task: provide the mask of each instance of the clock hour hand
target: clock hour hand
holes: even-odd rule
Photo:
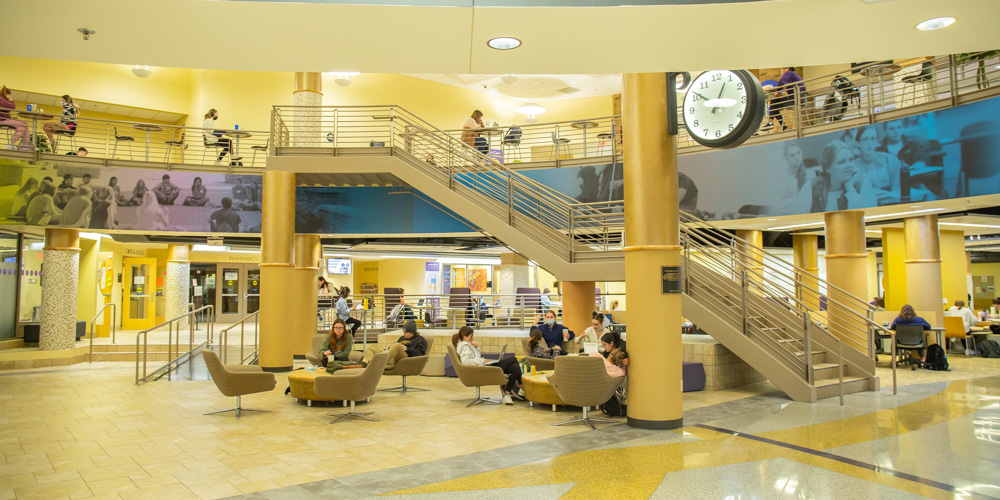
[[[721,98],[724,92],[724,88],[725,88],[727,82],[724,82],[720,90],[720,92],[718,98]],[[716,114],[719,108],[720,107],[714,107],[712,111],[712,114]]]
[[[710,100],[709,99],[696,92],[692,91],[693,94],[701,98],[702,100],[706,101]]]

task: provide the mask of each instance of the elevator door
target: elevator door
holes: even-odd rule
[[[219,322],[235,322],[259,309],[260,283],[260,272],[258,264],[235,264],[223,263],[218,265],[218,278],[216,282],[217,304],[216,314]]]

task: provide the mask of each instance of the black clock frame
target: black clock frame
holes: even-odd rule
[[[727,149],[739,146],[752,136],[758,129],[764,117],[765,107],[765,98],[762,86],[753,74],[745,70],[726,70],[736,74],[747,90],[747,106],[743,118],[730,134],[718,139],[704,139],[692,133],[686,113],[682,113],[685,128],[691,138],[698,143],[706,147]],[[685,95],[692,91],[694,78]]]

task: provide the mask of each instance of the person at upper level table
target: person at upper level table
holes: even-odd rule
[[[48,137],[49,143],[53,145],[53,152],[55,152],[54,147],[54,132],[58,130],[67,131],[75,135],[77,124],[76,119],[79,109],[72,99],[69,95],[62,95],[60,100],[63,110],[60,121],[47,123],[43,125],[43,130]]]
[[[556,322],[557,317],[556,312],[550,309],[545,312],[544,316],[544,320],[533,327],[541,331],[546,345],[551,348],[561,347],[562,343],[575,338],[575,334],[563,325]],[[561,355],[567,353],[560,351]]]
[[[222,137],[224,132],[221,130],[215,130],[215,121],[219,119],[219,114],[217,110],[213,108],[208,111],[204,116],[205,120],[203,124],[203,135],[205,146],[216,145],[222,146],[218,157],[215,163],[220,166],[223,165],[222,160],[230,152],[232,145],[230,139]],[[230,155],[230,163],[233,164],[237,161],[243,158]]]
[[[953,306],[949,308],[948,315],[961,317],[963,321],[963,326],[966,333],[967,334],[971,333],[973,327],[975,327],[978,321],[973,311],[967,307],[965,301],[961,300],[956,300]]]
[[[776,87],[778,91],[770,102],[768,122],[775,118],[781,126],[781,130],[785,130],[788,128],[785,124],[781,111],[786,108],[794,108],[795,102],[795,94],[798,93],[800,104],[805,107],[806,88],[804,83],[802,77],[797,74],[794,67],[786,67],[784,73],[777,83]]]
[[[14,119],[8,110],[15,110],[15,104],[11,90],[4,86],[0,87],[0,121],[0,125],[5,125],[13,128],[14,132],[10,139],[10,148],[12,149],[20,142],[18,148],[22,150],[33,151],[34,147],[32,143],[29,139],[29,131],[27,123],[25,121]]]
[[[489,145],[486,139],[481,137],[478,130],[485,128],[483,121],[483,113],[479,110],[474,110],[470,117],[464,122],[461,140],[465,143],[476,148],[480,153],[489,154]]]
[[[540,303],[542,307],[546,309],[561,308],[562,306],[561,301],[552,301],[549,295],[551,292],[549,288],[544,288],[541,295],[540,299]]]

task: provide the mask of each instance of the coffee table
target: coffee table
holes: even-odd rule
[[[323,367],[318,367],[314,370],[297,370],[289,373],[288,378],[291,395],[297,399],[306,401],[307,406],[311,407],[313,401],[336,401],[318,396],[314,391],[314,381],[317,376],[330,376]]]
[[[525,397],[533,407],[535,403],[552,405],[552,411],[557,411],[557,405],[567,405],[559,396],[555,389],[547,379],[547,375],[554,373],[554,369],[545,371],[539,371],[534,374],[528,373],[522,374],[521,381]]]

